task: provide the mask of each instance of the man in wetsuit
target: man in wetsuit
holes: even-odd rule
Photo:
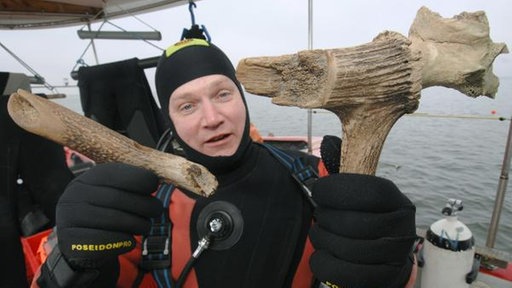
[[[410,287],[415,275],[411,251],[415,238],[415,207],[390,181],[374,176],[351,174],[328,174],[322,162],[315,157],[295,152],[284,152],[306,166],[311,166],[323,177],[303,185],[311,187],[312,197],[305,196],[289,168],[281,163],[274,150],[252,141],[249,136],[250,119],[242,88],[235,75],[235,70],[228,58],[218,47],[202,39],[188,39],[169,47],[159,61],[156,73],[156,87],[162,109],[170,121],[169,145],[172,151],[206,167],[216,176],[219,183],[216,193],[208,198],[197,196],[189,191],[164,184],[159,186],[157,177],[150,171],[118,163],[97,165],[71,183],[59,201],[57,211],[57,232],[59,243],[42,267],[37,283],[45,287],[113,287],[116,283],[120,287]]]

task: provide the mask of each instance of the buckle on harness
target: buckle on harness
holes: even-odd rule
[[[164,269],[170,267],[171,263],[170,243],[171,235],[171,223],[166,222],[164,223],[154,223],[149,234],[143,237],[142,246],[142,259],[140,264],[140,268],[146,270]]]
[[[313,200],[312,196],[312,192],[310,188],[315,181],[319,178],[319,176],[315,170],[310,166],[308,166],[298,171],[291,174],[292,176],[299,185],[305,196],[308,201],[309,201],[313,208],[316,208],[317,206],[316,202]]]

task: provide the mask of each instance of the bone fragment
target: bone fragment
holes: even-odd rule
[[[140,144],[92,120],[53,102],[20,89],[15,93],[11,94],[8,103],[8,112],[16,124],[28,131],[80,152],[98,163],[109,162],[120,162],[147,169],[152,171],[164,181],[169,182],[203,196],[210,196],[217,187],[217,179],[204,167],[175,155],[158,151]]]

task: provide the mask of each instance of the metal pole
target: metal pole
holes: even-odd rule
[[[95,58],[96,64],[97,66],[99,63],[96,49],[95,47],[94,38],[91,38],[90,41],[93,49],[93,53]],[[91,28],[90,23],[87,24],[89,32],[91,32]]]
[[[512,144],[512,120],[511,118],[509,129],[508,136],[502,167],[499,184],[497,191],[491,222],[489,227],[487,241],[486,246],[490,248],[494,248],[501,212],[503,204],[509,176],[510,164],[511,160]]]
[[[314,49],[313,48],[313,0],[308,0],[308,50]],[[307,114],[307,121],[308,129],[307,133],[308,151],[309,154],[312,154],[312,109],[308,109]]]
[[[161,33],[157,31],[90,31],[78,30],[77,33],[80,39],[104,39],[125,40],[161,40]]]

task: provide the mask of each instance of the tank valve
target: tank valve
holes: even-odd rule
[[[460,200],[451,198],[449,199],[448,200],[446,205],[441,211],[443,215],[448,216],[455,216],[459,213],[458,212],[463,210],[462,200]]]

